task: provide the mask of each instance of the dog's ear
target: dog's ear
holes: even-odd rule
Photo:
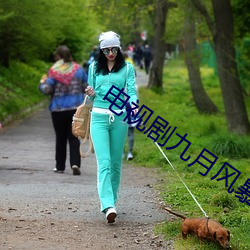
[[[216,230],[213,234],[213,239],[216,240]]]
[[[227,230],[228,234],[228,238],[227,236],[229,242],[230,240],[230,232],[231,231]]]

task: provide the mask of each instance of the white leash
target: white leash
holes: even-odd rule
[[[162,150],[160,146],[159,146],[157,142],[155,142],[156,146],[158,147],[162,154],[165,158],[172,168],[176,173],[179,178],[189,193],[194,200],[205,216],[205,217],[209,218],[208,217],[206,213],[202,208],[201,206],[192,193],[185,183],[179,175],[175,168],[169,160],[165,154]]]

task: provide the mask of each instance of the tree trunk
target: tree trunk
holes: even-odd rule
[[[163,79],[162,81],[163,73],[163,69],[165,57],[166,49],[166,44],[164,40],[165,29],[166,25],[166,20],[168,9],[168,1],[166,0],[157,0],[156,12],[155,23],[155,35],[153,45],[153,59],[152,66],[150,71],[148,87],[150,88],[152,87],[156,87],[162,89],[163,87]]]
[[[235,50],[234,46],[233,27],[233,20],[232,9],[230,4],[230,0],[212,0],[213,8],[215,19],[215,28],[216,32],[213,37],[214,41],[216,55],[218,67],[218,73],[220,81],[227,120],[228,128],[230,132],[234,132],[240,134],[245,134],[250,133],[250,126],[249,122],[243,94],[239,79],[237,68]]]
[[[192,6],[187,6],[186,16],[185,21],[185,49],[186,61],[188,72],[190,85],[193,98],[197,108],[200,113],[207,113],[209,114],[218,112],[218,108],[216,106],[211,100],[207,94],[202,83],[200,72],[200,59],[199,54],[196,47],[196,34],[195,19],[193,15],[191,16],[190,14],[193,10]]]

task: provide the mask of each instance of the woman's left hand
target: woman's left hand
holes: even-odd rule
[[[85,91],[88,96],[90,96],[94,97],[95,96],[95,92],[93,88],[89,86],[88,85]]]

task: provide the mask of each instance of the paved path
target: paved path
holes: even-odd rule
[[[68,162],[65,174],[57,174],[52,171],[55,165],[54,156],[54,134],[49,113],[46,108],[40,110],[35,114],[13,127],[7,129],[0,134],[0,186],[1,208],[7,209],[19,203],[26,204],[33,197],[36,202],[27,210],[24,204],[22,213],[29,217],[34,209],[41,208],[45,209],[48,204],[53,204],[55,200],[60,203],[60,206],[74,200],[74,206],[78,208],[78,213],[64,214],[63,216],[69,216],[73,219],[83,218],[87,220],[104,220],[103,216],[99,212],[99,201],[96,188],[96,162],[94,153],[82,161],[82,176],[73,176]],[[161,214],[149,213],[154,206],[150,201],[146,205],[147,196],[147,192],[150,192],[149,184],[153,184],[145,178],[139,178],[147,175],[147,169],[139,169],[135,168],[131,171],[132,167],[124,165],[123,174],[123,181],[121,191],[121,201],[118,207],[124,213],[127,207],[133,207],[137,202],[139,212],[128,215],[121,214],[120,218],[132,221],[136,219],[142,222],[158,221],[162,219]],[[53,216],[60,218],[62,215],[60,208]],[[147,210],[149,215],[140,217],[140,214],[144,214]],[[146,210],[140,213],[140,209]],[[32,216],[40,216],[35,214]],[[88,213],[84,212],[88,210]]]
[[[136,78],[136,82],[138,86],[139,87],[143,87],[147,86],[148,82],[148,80],[149,76],[145,74],[143,70],[141,70],[138,68],[136,68],[136,72],[137,76]]]
[[[137,249],[140,242],[140,249],[160,249],[166,246],[161,241],[153,240],[152,232],[154,224],[166,220],[166,213],[159,209],[159,201],[157,192],[152,187],[159,181],[159,177],[155,170],[124,165],[120,197],[117,207],[118,211],[117,226],[115,230],[107,227],[104,215],[100,213],[99,201],[96,186],[96,162],[94,153],[82,161],[82,176],[73,176],[68,162],[65,174],[57,174],[52,171],[55,165],[54,156],[54,133],[49,112],[47,107],[41,109],[31,116],[8,128],[0,129],[0,249],[32,249],[55,249],[118,249]],[[80,239],[74,235],[67,238],[67,232],[63,232],[62,242],[65,237],[65,242],[60,244],[53,237],[51,225],[59,224],[69,226],[73,223],[84,223]],[[107,243],[104,238],[111,230],[123,234],[123,237],[114,237]],[[143,74],[138,76],[138,84],[142,85],[147,77]],[[91,238],[99,231],[103,232],[95,241]],[[51,222],[48,227],[42,224],[47,221]],[[26,227],[20,226],[25,220],[27,223]],[[137,241],[130,235],[137,235]],[[39,236],[37,231],[44,236]],[[33,232],[27,232],[28,228]],[[152,233],[150,238],[148,232]]]
[[[1,190],[0,194],[1,200],[5,200],[4,207],[10,207],[17,202],[25,203],[25,199],[30,199],[30,196],[34,196],[36,200],[43,203],[48,199],[49,203],[53,203],[54,195],[58,195],[58,198],[65,198],[72,195],[77,201],[77,205],[79,209],[92,211],[100,219],[103,217],[95,212],[99,210],[99,204],[96,187],[96,162],[94,153],[82,161],[82,176],[73,176],[68,162],[68,165],[65,174],[56,174],[51,171],[55,165],[54,157],[55,137],[49,112],[46,107],[12,127],[0,130],[0,184]],[[128,202],[133,206],[134,200],[128,198],[133,194],[137,194],[141,192],[141,186],[149,184],[146,182],[140,183],[140,178],[136,174],[137,170],[135,169],[135,174],[131,173],[128,166],[124,166],[124,181],[121,190],[122,199],[127,199],[119,205],[124,209]],[[147,78],[144,73],[138,73],[138,83],[142,86]],[[140,218],[144,221],[154,221],[156,214],[152,214],[147,218]],[[137,202],[142,202],[147,198],[143,196],[137,198]],[[127,218],[129,220],[133,220],[137,213]],[[147,169],[140,170],[144,175],[147,175]],[[80,213],[75,213],[72,218],[77,218]],[[89,201],[82,204],[81,200],[87,200],[86,197]],[[129,185],[134,183],[139,184],[132,187]],[[60,217],[61,213],[56,213],[56,216]],[[92,219],[87,214],[86,219]],[[24,209],[25,214],[30,211]],[[137,206],[140,210],[141,205]],[[9,194],[4,197],[5,193]],[[11,198],[7,197],[11,194]],[[83,199],[78,198],[83,196]]]

